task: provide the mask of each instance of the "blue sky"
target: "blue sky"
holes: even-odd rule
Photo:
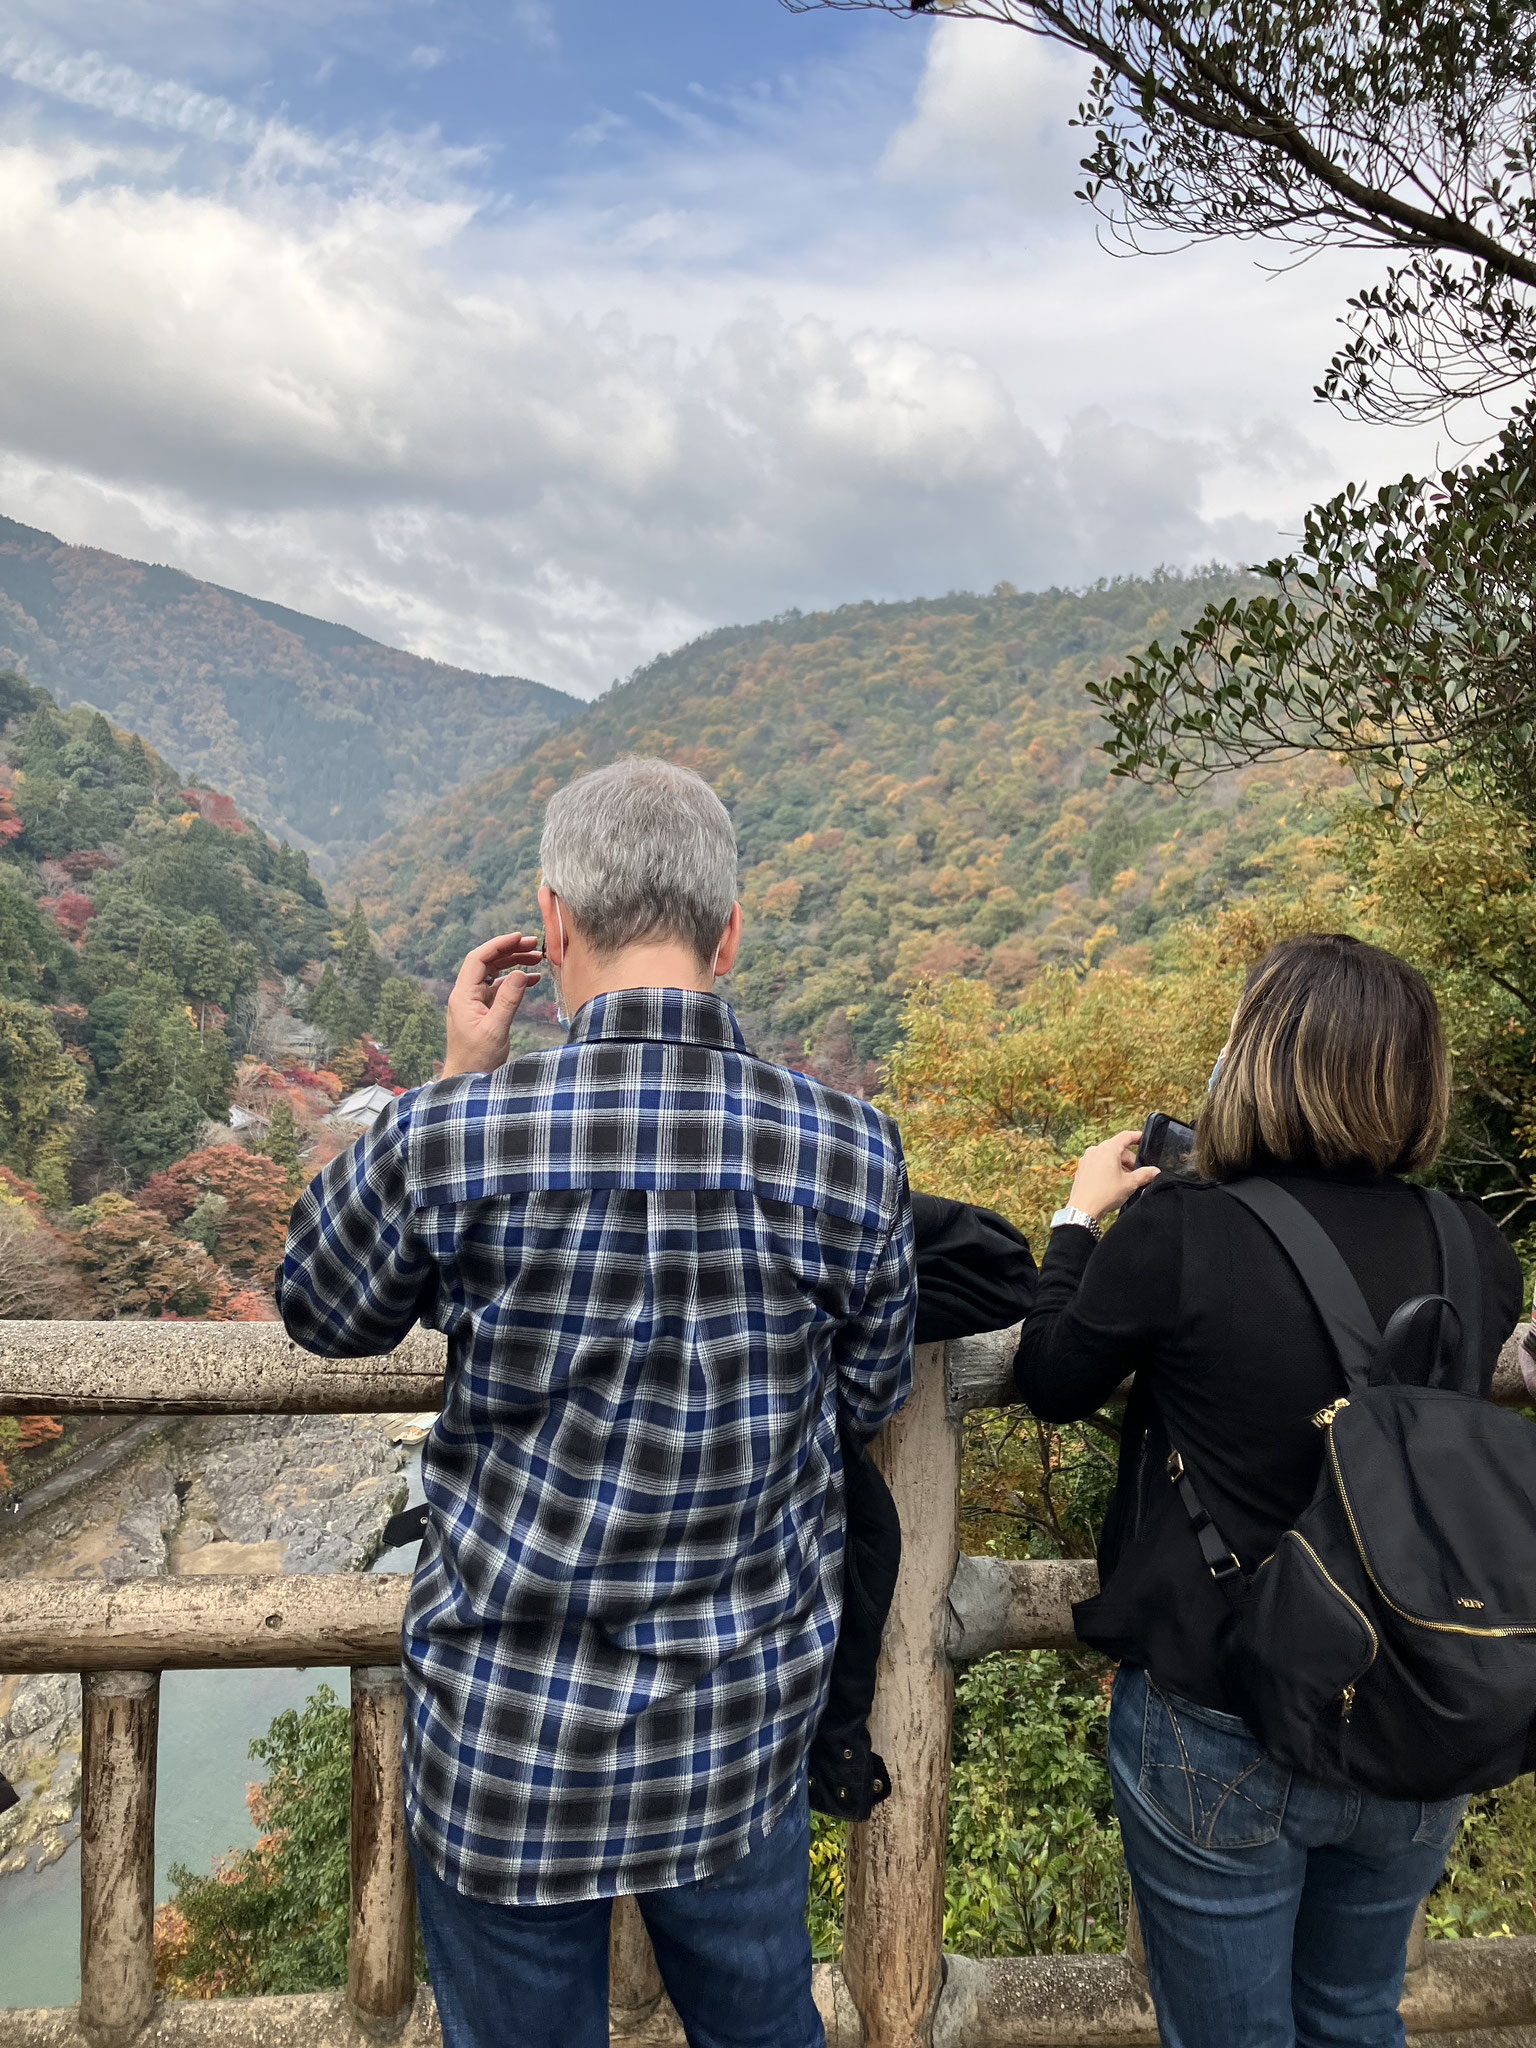
[[[1328,260],[1276,278],[1236,246],[1128,261],[1105,254],[1073,191],[1078,66],[1046,44],[990,25],[786,11],[773,0],[180,0],[0,0],[0,249],[9,309],[0,334],[0,509],[78,540],[180,565],[447,659],[594,692],[656,651],[717,623],[861,597],[1057,581],[1268,552],[1310,499],[1352,474],[1391,475],[1434,451],[1409,437],[1351,428],[1310,400],[1358,262]]]

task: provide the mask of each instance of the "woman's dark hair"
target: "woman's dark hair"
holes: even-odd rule
[[[1389,952],[1345,935],[1318,933],[1276,943],[1251,969],[1241,995],[1218,1077],[1199,1120],[1195,1160],[1200,1173],[1227,1182],[1270,1165],[1368,1168],[1379,1173],[1418,1170],[1432,1163],[1443,1141],[1449,1111],[1450,1070],[1437,1003],[1421,974]]]

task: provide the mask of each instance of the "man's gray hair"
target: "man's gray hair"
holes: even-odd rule
[[[735,833],[724,805],[698,774],[662,759],[630,757],[579,776],[548,800],[541,842],[543,881],[560,899],[593,949],[602,957],[649,938],[670,937],[688,943],[702,966],[711,963],[735,901],[737,856]]]

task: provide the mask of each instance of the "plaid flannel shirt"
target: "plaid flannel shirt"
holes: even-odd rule
[[[389,1350],[419,1318],[449,1334],[445,1405],[422,1450],[428,1525],[405,1616],[407,1810],[414,1836],[438,1874],[472,1897],[543,1905],[677,1885],[723,1868],[769,1829],[795,1789],[823,1701],[840,1618],[844,1532],[838,1414],[865,1439],[889,1419],[909,1390],[915,1293],[910,1205],[897,1130],[872,1106],[751,1056],[728,1005],[712,995],[649,988],[599,997],[580,1011],[567,1045],[410,1092],[315,1179],[295,1208],[277,1296],[289,1334],[313,1351],[348,1357]]]

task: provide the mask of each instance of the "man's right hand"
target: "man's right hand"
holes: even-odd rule
[[[543,953],[539,937],[513,932],[490,939],[467,954],[447,1003],[447,1046],[442,1078],[469,1072],[488,1072],[507,1061],[509,1029],[525,993],[541,978]]]

